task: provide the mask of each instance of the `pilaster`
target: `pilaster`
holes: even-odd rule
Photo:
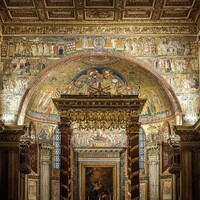
[[[158,143],[151,143],[146,147],[147,149],[148,162],[147,160],[148,168],[149,175],[148,173],[149,179],[149,199],[152,200],[158,200],[160,199],[159,194],[159,170],[160,172],[159,167],[160,163],[159,159],[160,153],[160,144]]]
[[[26,130],[26,126],[7,126],[2,123],[0,123],[0,161],[1,159],[0,166],[0,195],[1,199],[18,200],[20,199],[20,136],[24,134]]]
[[[52,148],[53,148],[51,144],[41,144],[40,149],[40,199],[50,200],[50,172],[51,158],[51,154]]]
[[[176,134],[180,136],[180,171],[181,177],[180,186],[181,189],[180,194],[180,198],[183,200],[188,200],[199,199],[200,197],[200,164],[199,160],[200,156],[200,120],[199,120],[192,126],[175,126],[174,129]]]

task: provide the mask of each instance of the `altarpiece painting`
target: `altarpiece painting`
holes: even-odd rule
[[[81,170],[82,176],[82,187],[81,196],[83,200],[110,200],[116,200],[116,166],[114,165],[102,165],[96,164],[98,165],[83,165]]]

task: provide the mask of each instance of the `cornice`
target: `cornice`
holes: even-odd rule
[[[27,128],[26,126],[22,125],[6,125],[2,122],[0,120],[0,133],[1,135],[5,133],[7,134],[11,133],[16,134],[20,134],[22,135],[26,132]]]
[[[180,136],[182,142],[183,141],[189,141],[200,142],[200,118],[194,125],[190,125],[174,126],[174,130],[176,134]]]
[[[151,26],[154,25],[158,25],[162,26],[163,24],[168,25],[176,25],[180,26],[185,25],[193,25],[195,26],[196,24],[194,20],[185,19],[179,20],[181,19],[174,19],[150,20],[146,19],[124,20],[118,21],[108,20],[107,19],[106,24],[104,20],[100,20],[94,21],[96,20],[90,21],[62,21],[64,20],[56,21],[46,21],[28,20],[22,19],[24,20],[15,19],[17,20],[11,21],[2,21],[3,23],[3,25],[18,25],[23,24],[28,26],[29,25],[58,25],[56,24],[63,25],[74,25],[78,26],[91,25],[104,25],[102,26],[109,25],[113,25],[117,26],[126,25],[147,25],[147,24]]]
[[[174,126],[174,131],[178,132],[176,133],[178,134],[180,132],[195,132],[199,134],[200,134],[200,119],[193,125],[178,125]]]

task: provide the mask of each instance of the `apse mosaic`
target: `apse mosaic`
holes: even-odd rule
[[[128,36],[117,36],[54,36],[43,36],[33,37],[35,36],[17,37],[5,36],[2,43],[1,52],[0,72],[1,76],[0,81],[0,97],[3,101],[13,95],[12,99],[16,95],[18,100],[23,96],[24,92],[31,81],[42,71],[52,63],[64,56],[80,51],[95,51],[99,52],[103,51],[112,52],[119,52],[123,54],[128,54],[142,62],[146,62],[151,68],[154,71],[164,78],[173,89],[180,102],[186,121],[189,116],[193,115],[198,118],[199,110],[199,71],[197,51],[197,42],[195,37],[183,36],[184,37],[168,36]],[[96,87],[100,83],[102,87],[108,85],[110,80],[110,92],[114,94],[133,94],[138,93],[142,97],[149,98],[145,106],[142,120],[147,121],[153,116],[157,115],[156,119],[165,117],[171,115],[170,105],[165,100],[166,97],[161,88],[156,88],[151,84],[155,81],[150,81],[141,73],[134,75],[135,71],[129,65],[129,69],[122,64],[116,68],[126,79],[123,79],[110,69],[115,69],[116,63],[120,62],[120,58],[109,58],[109,56],[101,57],[88,56],[85,60],[84,58],[78,67],[76,64],[66,68],[67,72],[62,70],[61,75],[57,74],[47,81],[50,85],[43,86],[41,91],[37,94],[40,99],[36,98],[36,101],[29,112],[34,111],[33,117],[48,119],[51,114],[51,119],[58,121],[57,113],[50,98],[59,96],[61,92],[68,93],[72,93],[88,94],[88,88]],[[19,104],[14,103],[10,106],[16,109],[5,115],[14,116],[15,120],[18,112]],[[97,66],[108,68],[110,70],[99,71],[95,69],[87,72],[83,71]],[[145,88],[142,85],[142,79],[149,86]],[[4,107],[7,102],[2,102],[0,106]],[[4,112],[3,110],[0,117],[3,117]],[[56,87],[52,86],[56,82]],[[110,77],[105,79],[106,75]]]
[[[133,91],[128,86],[128,84],[125,79],[122,75],[115,71],[111,69],[103,67],[96,67],[84,70],[76,75],[66,90],[65,94],[73,94],[88,95],[92,94],[95,89],[100,87],[101,86],[104,90],[104,91],[109,93],[112,95],[133,93]]]
[[[78,94],[89,95],[94,93],[95,89],[101,87],[108,93],[112,95],[136,94],[143,98],[147,98],[148,99],[143,112],[141,116],[141,120],[148,121],[153,115],[155,118],[163,118],[172,114],[171,105],[165,93],[161,87],[158,83],[136,65],[131,64],[127,61],[123,61],[121,60],[117,62],[112,64],[112,69],[109,65],[101,66],[93,66],[85,63],[80,60],[78,61],[74,61],[61,69],[58,69],[57,73],[45,80],[40,89],[34,96],[32,100],[31,106],[29,107],[28,114],[33,117],[52,121],[59,120],[57,111],[51,99],[57,97],[62,93],[71,94]],[[83,58],[83,60],[87,58]]]

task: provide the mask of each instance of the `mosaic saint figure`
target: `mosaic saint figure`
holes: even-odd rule
[[[31,46],[32,54],[34,57],[37,56],[37,46],[34,44]]]
[[[78,94],[85,94],[85,95],[89,94],[90,88],[90,86],[95,86],[96,81],[96,77],[98,72],[97,70],[88,70],[84,76],[83,77],[79,86]]]
[[[115,94],[117,93],[117,89],[118,83],[119,82],[117,78],[116,78],[111,70],[106,70],[108,69],[102,71],[104,80],[103,78],[102,82],[102,84],[101,82],[103,88],[109,87],[109,90],[111,94]]]

